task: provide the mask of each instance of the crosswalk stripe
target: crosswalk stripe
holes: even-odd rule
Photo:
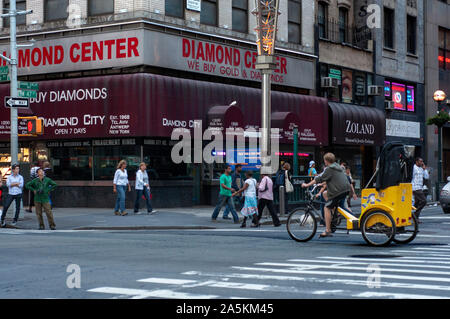
[[[240,270],[251,271],[270,272],[281,273],[300,274],[323,275],[341,276],[354,277],[368,277],[368,273],[346,272],[326,271],[306,270],[284,269],[257,268],[255,267],[246,267],[232,266],[232,268]],[[379,273],[379,278],[392,279],[410,280],[425,281],[450,282],[450,278],[434,277],[419,277],[413,276],[395,275],[391,275],[383,273]]]
[[[402,253],[419,254],[428,256],[426,257],[422,257],[422,259],[428,259],[432,257],[440,257],[438,258],[432,258],[435,259],[446,260],[450,260],[450,255],[445,255],[433,252],[428,251],[424,251],[414,250],[416,251],[408,250],[394,250],[392,251],[398,253]],[[417,258],[419,257],[415,257],[413,258]]]
[[[133,300],[134,299],[141,299],[153,297],[154,298],[177,299],[213,299],[220,297],[216,295],[207,295],[193,294],[180,292],[176,292],[172,290],[166,289],[151,290],[137,289],[132,289],[112,287],[101,287],[89,290],[89,292],[110,294],[114,294],[131,296]]]
[[[313,266],[315,269],[322,268],[326,268],[329,270],[333,270],[337,269],[342,270],[360,270],[365,271],[369,268],[365,267],[359,267],[340,265],[326,265],[322,266],[320,265],[304,264],[282,263],[276,263],[265,262],[261,263],[256,263],[256,265],[261,266],[276,266],[297,268],[301,268],[307,270],[311,270],[307,268]],[[446,272],[423,270],[419,270],[388,268],[383,267],[382,270],[384,272],[390,272],[409,273],[426,274],[437,275],[450,276],[450,272]]]
[[[373,292],[370,291],[366,292],[352,295],[352,297],[359,298],[387,298],[391,297],[395,299],[449,299],[448,297],[444,297],[431,295],[409,294],[399,293],[377,292]]]
[[[182,274],[185,275],[192,275],[212,277],[243,279],[269,280],[286,281],[294,281],[309,282],[331,284],[350,285],[363,286],[367,287],[367,280],[356,280],[325,278],[292,276],[270,275],[266,275],[242,273],[205,273],[198,271],[189,271]],[[450,286],[432,285],[420,284],[380,281],[380,287],[403,289],[427,290],[450,291]]]
[[[194,280],[170,279],[168,278],[147,278],[145,279],[141,279],[137,281],[139,282],[154,283],[161,284],[180,285],[192,284],[198,282]]]
[[[394,259],[396,263],[410,263],[433,264],[450,264],[450,261],[443,261],[439,258],[436,259],[438,260],[433,260],[432,257],[420,257],[413,256],[409,257],[402,257],[390,259],[388,258],[359,258],[331,257],[317,257],[322,259],[341,260],[347,261],[350,260],[358,260],[371,261],[375,262],[380,261],[385,261],[390,262]]]
[[[381,266],[393,266],[398,267],[421,268],[428,268],[445,269],[449,269],[449,267],[447,266],[432,265],[412,264],[414,263],[406,264],[398,263],[392,262],[394,263],[374,262],[350,261],[349,262],[345,261],[335,261],[319,260],[297,259],[290,259],[289,262],[306,262],[317,263],[330,264],[334,264],[338,263],[344,265],[368,265],[375,264]]]
[[[434,247],[415,247],[412,249],[417,250],[428,250],[437,251],[446,252],[450,252],[450,246],[449,248],[445,247],[446,248],[442,247],[438,247],[440,248]]]

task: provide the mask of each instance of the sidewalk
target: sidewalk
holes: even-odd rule
[[[222,217],[224,210],[223,208],[216,222],[211,222],[211,215],[214,209],[214,206],[198,206],[190,207],[157,209],[156,214],[148,215],[144,208],[141,215],[135,215],[132,210],[128,210],[128,216],[115,216],[112,209],[82,208],[55,208],[53,212],[56,224],[58,230],[131,230],[186,229],[216,229],[239,228],[239,224],[234,224],[232,220],[223,220]],[[38,229],[38,223],[35,213],[28,213],[22,210],[16,227],[11,226],[12,218],[12,212],[11,208],[8,212],[6,220],[8,228],[29,229]],[[360,211],[360,198],[356,201],[352,201],[352,210],[355,215],[359,215]],[[261,225],[273,225],[270,216],[264,216],[261,220]],[[281,223],[286,223],[287,216],[280,216]],[[48,230],[46,215],[43,217]],[[430,206],[436,203],[429,203]]]

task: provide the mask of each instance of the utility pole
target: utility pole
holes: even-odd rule
[[[17,32],[16,25],[16,19],[18,15],[24,15],[32,13],[32,10],[16,12],[16,0],[10,0],[10,5],[9,12],[0,16],[3,18],[10,18],[10,58],[7,57],[0,54],[0,58],[6,60],[10,65],[10,92],[11,98],[18,98],[17,66],[17,60],[18,53],[17,51],[18,47],[25,47],[34,45],[17,45],[17,41],[16,36]],[[18,112],[16,107],[10,107],[11,116],[10,118],[11,140],[10,144],[11,150],[11,164],[18,164]]]

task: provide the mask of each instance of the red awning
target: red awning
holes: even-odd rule
[[[237,106],[225,111],[225,122],[229,114],[238,114],[236,108],[240,109],[245,120],[245,127],[259,127],[261,122],[261,90],[252,88],[150,74],[138,74],[116,75],[45,81],[39,82],[38,98],[31,101],[31,108],[34,115],[44,118],[45,134],[41,139],[108,138],[148,136],[155,137],[170,137],[174,127],[193,129],[195,120],[203,120],[203,129],[207,128],[208,114],[213,107],[227,105],[236,100]],[[300,120],[299,134],[300,144],[313,145],[328,145],[328,119],[327,100],[323,98],[273,91],[272,96],[272,112],[290,112],[298,116]],[[0,100],[9,94],[9,84],[0,85]],[[0,141],[9,139],[9,126],[0,130]],[[6,109],[0,113],[0,121],[9,121],[10,111]]]

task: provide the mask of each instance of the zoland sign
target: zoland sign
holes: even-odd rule
[[[255,68],[257,54],[256,50],[250,50],[208,41],[202,41],[186,37],[182,37],[160,32],[141,29],[139,30],[97,34],[36,41],[35,46],[30,48],[22,48],[18,50],[18,59],[19,75],[24,75],[65,72],[120,67],[128,67],[142,65],[148,65],[252,81],[261,81],[261,74]],[[314,89],[314,66],[313,61],[281,55],[277,55],[277,65],[272,77],[272,81],[277,84],[310,89]],[[0,53],[9,56],[9,45],[0,45]],[[0,65],[5,65],[4,60]]]

